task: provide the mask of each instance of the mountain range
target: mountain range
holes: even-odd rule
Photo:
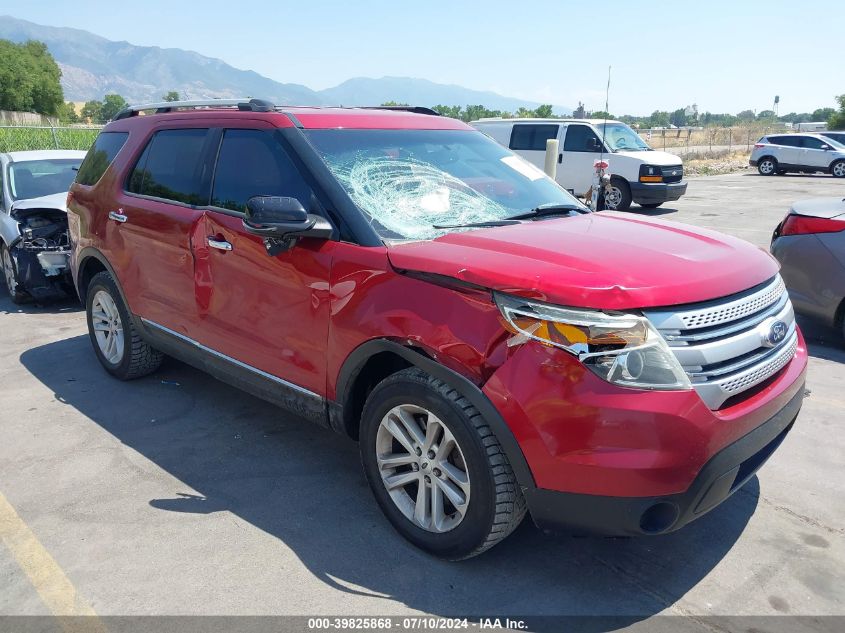
[[[9,16],[0,16],[0,38],[20,42],[32,39],[44,42],[62,70],[62,86],[67,101],[102,99],[105,94],[118,93],[131,103],[158,102],[167,91],[175,90],[186,99],[213,98],[261,97],[282,105],[377,105],[389,101],[429,106],[438,105],[483,105],[492,109],[515,111],[520,107],[535,108],[541,104],[486,91],[478,91],[455,85],[440,84],[423,79],[404,77],[352,78],[334,87],[318,91],[296,83],[281,83],[249,70],[238,69],[220,60],[182,49],[134,45],[124,41],[112,41],[84,30],[41,25]],[[571,108],[555,105],[555,111],[570,112]]]

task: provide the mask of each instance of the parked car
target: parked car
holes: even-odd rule
[[[790,431],[802,402],[807,353],[774,259],[744,241],[689,226],[612,212],[593,213],[531,165],[459,120],[404,111],[351,108],[281,108],[255,99],[130,107],[103,128],[68,195],[74,279],[85,306],[92,348],[106,372],[123,381],[155,372],[166,353],[358,441],[366,478],[384,514],[403,536],[426,551],[452,560],[476,555],[507,537],[528,511],[539,527],[642,536],[676,530],[715,507],[749,479]]]
[[[819,134],[774,134],[762,137],[754,146],[750,159],[749,164],[757,168],[759,173],[765,176],[780,175],[790,172],[812,173],[822,171],[837,177],[845,177],[845,145]]]
[[[470,122],[471,125],[540,168],[544,168],[547,139],[558,139],[560,148],[556,178],[557,182],[572,193],[582,195],[590,189],[594,173],[594,162],[602,156],[609,163],[608,172],[612,175],[606,198],[607,209],[627,210],[633,201],[645,208],[656,208],[665,202],[677,200],[686,192],[687,185],[683,178],[683,165],[680,156],[653,150],[635,131],[622,122],[593,119],[512,119],[488,118]]]
[[[796,310],[800,313],[845,332],[842,321],[845,316],[845,200],[841,197],[797,201],[774,231],[770,250],[782,265],[781,272]]]
[[[835,141],[840,144],[845,145],[845,131],[826,131],[819,134],[825,137]]]
[[[14,303],[21,303],[29,299],[43,300],[65,295],[67,289],[73,294],[70,271],[68,266],[69,250],[66,205],[67,192],[86,153],[82,151],[43,150],[0,153],[0,262],[6,287]]]

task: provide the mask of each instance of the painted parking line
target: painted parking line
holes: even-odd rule
[[[105,633],[106,629],[96,616],[94,609],[84,601],[58,564],[43,546],[0,491],[0,538],[37,592],[42,601],[54,615],[59,617],[59,622],[63,629],[69,633],[80,631]],[[73,616],[90,616],[81,618]]]

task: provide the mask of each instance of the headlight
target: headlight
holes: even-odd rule
[[[640,165],[639,178],[640,182],[647,182],[656,183],[663,182],[663,174],[661,166],[645,165]]]
[[[563,308],[534,302],[513,296],[495,293],[495,300],[509,328],[515,335],[507,343],[511,346],[535,340],[545,345],[561,348],[574,355],[588,368],[603,379],[620,386],[662,390],[680,390],[692,388],[689,379],[663,338],[644,317],[634,314],[610,314],[592,310]]]

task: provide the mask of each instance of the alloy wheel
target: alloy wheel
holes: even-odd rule
[[[98,347],[106,360],[113,365],[119,365],[123,359],[124,349],[124,336],[122,320],[116,304],[110,294],[103,290],[99,290],[94,297],[91,308],[91,321]]]
[[[835,177],[845,177],[845,161],[842,161],[835,164],[833,168],[832,172]]]
[[[774,163],[770,160],[763,160],[759,165],[759,170],[762,174],[767,175],[771,174],[775,169]]]
[[[17,283],[15,274],[9,251],[5,248],[2,248],[2,265],[4,276],[6,286],[10,295],[14,295],[17,287]]]
[[[415,405],[406,404],[397,406],[388,411],[382,419],[377,432],[375,444],[377,462],[382,481],[393,502],[406,518],[418,527],[431,532],[442,533],[452,530],[460,524],[466,514],[469,505],[471,488],[467,465],[461,447],[444,422],[430,411]]]

